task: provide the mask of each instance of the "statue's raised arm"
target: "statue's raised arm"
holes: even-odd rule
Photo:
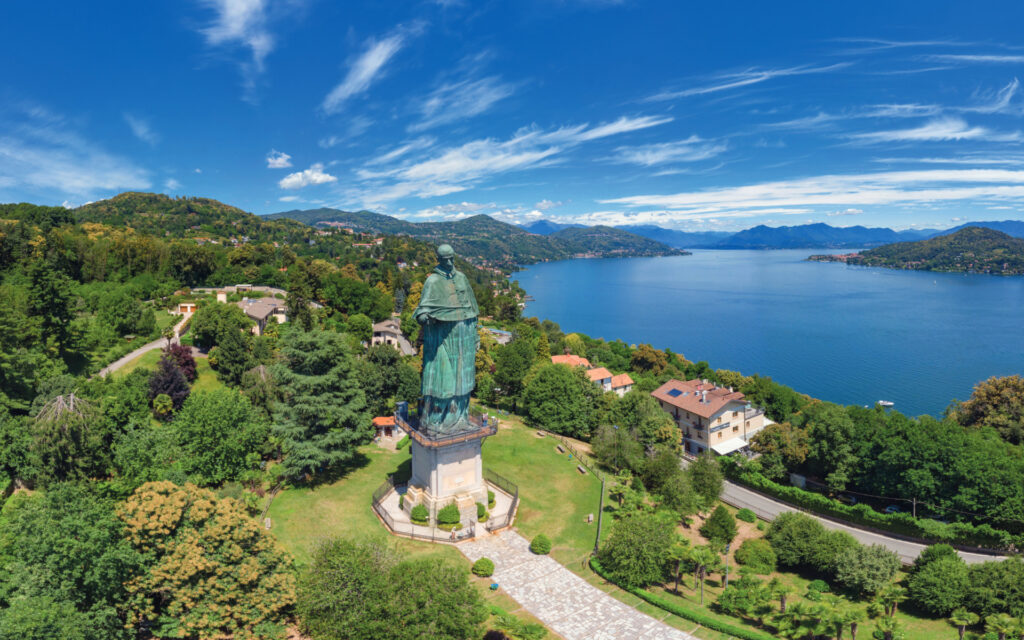
[[[451,246],[444,244],[437,249],[438,265],[425,281],[419,305],[414,312],[414,317],[422,326],[423,348],[422,398],[420,403],[419,422],[422,430],[439,434],[449,434],[471,429],[468,419],[469,400],[475,383],[475,353],[478,343],[477,324],[478,308],[472,288],[464,274],[454,268],[455,253]]]

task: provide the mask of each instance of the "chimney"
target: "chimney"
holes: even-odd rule
[[[706,404],[707,403],[706,398],[706,390],[705,390],[701,392],[701,402]]]

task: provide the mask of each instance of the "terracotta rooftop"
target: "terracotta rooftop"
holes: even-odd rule
[[[550,357],[553,364],[562,364],[570,366],[582,366],[589,369],[592,366],[588,359],[574,355],[557,355]]]
[[[746,403],[744,394],[740,392],[735,392],[728,388],[719,387],[707,381],[697,379],[684,382],[673,378],[651,393],[655,399],[705,418],[710,418],[731,403]]]
[[[380,416],[373,418],[372,423],[374,427],[391,426],[395,425],[395,416]]]
[[[613,377],[610,371],[604,367],[600,367],[587,370],[586,373],[590,380],[596,382],[605,379]]]
[[[624,373],[613,376],[611,380],[611,387],[614,389],[634,384],[634,382],[628,374]]]

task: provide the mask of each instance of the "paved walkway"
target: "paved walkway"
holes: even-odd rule
[[[472,562],[484,556],[495,562],[494,581],[525,609],[567,640],[698,640],[695,636],[669,626],[617,600],[584,580],[548,556],[539,556],[529,552],[529,543],[511,528],[495,534],[482,536],[456,545]]]
[[[136,349],[100,370],[96,375],[100,377],[104,377],[113,372],[123,367],[127,364],[145,353],[157,349],[163,349],[167,344],[167,339],[162,337]],[[190,313],[185,313],[182,318],[174,327],[174,336],[171,341],[175,344],[179,343],[179,333],[192,314]]]

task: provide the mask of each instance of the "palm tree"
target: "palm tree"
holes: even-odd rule
[[[847,622],[850,626],[851,636],[851,640],[856,640],[859,623],[866,619],[866,614],[863,610],[855,609],[849,611],[846,617]]]
[[[884,607],[886,615],[891,617],[896,613],[899,603],[904,602],[908,597],[907,590],[896,584],[889,584],[880,591],[878,595],[878,599]]]
[[[773,598],[778,598],[780,602],[780,613],[786,613],[787,603],[787,595],[792,592],[792,587],[784,584],[777,578],[774,578],[768,583],[767,588]]]
[[[952,612],[950,616],[949,621],[953,626],[957,627],[959,634],[959,640],[963,640],[966,628],[977,624],[979,620],[979,616],[963,607],[960,607]]]
[[[708,545],[693,548],[690,553],[689,558],[695,565],[695,578],[696,582],[695,587],[699,584],[700,588],[700,604],[703,605],[704,593],[704,581],[708,574],[720,571],[721,565],[721,559],[717,553]]]
[[[677,533],[669,552],[669,559],[675,563],[675,568],[674,572],[675,580],[675,592],[678,596],[680,592],[680,584],[681,570],[683,561],[690,559],[691,550],[689,541]]]
[[[1006,640],[1008,634],[1017,632],[1017,620],[1008,614],[1004,613],[988,616],[985,620],[986,631],[997,633],[999,640]]]
[[[890,616],[886,616],[878,619],[876,623],[876,631],[880,633],[884,640],[893,640],[895,635],[902,631],[902,625],[898,619]]]
[[[772,620],[772,624],[775,629],[775,635],[787,639],[794,639],[804,635],[804,630],[796,621],[791,614],[785,613],[777,613]]]

